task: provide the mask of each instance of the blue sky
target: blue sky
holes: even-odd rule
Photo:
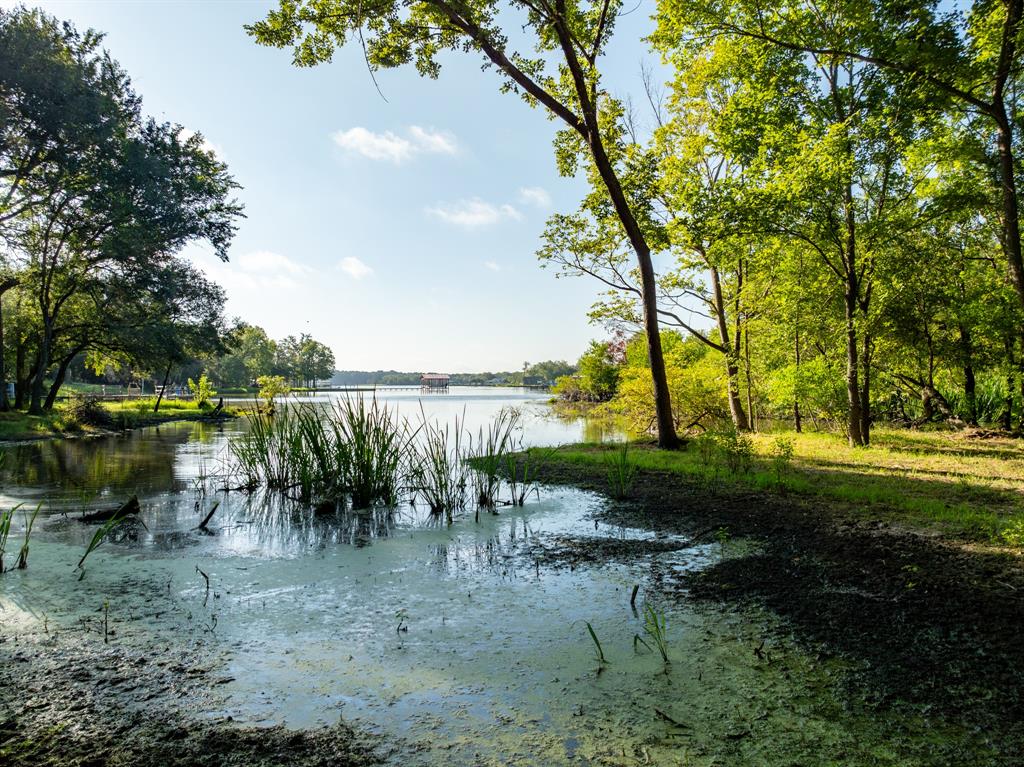
[[[274,337],[307,331],[333,348],[339,368],[462,371],[517,369],[526,361],[577,357],[589,339],[603,333],[586,322],[586,312],[600,288],[585,278],[561,279],[540,267],[534,255],[547,215],[575,208],[584,190],[581,181],[558,177],[550,147],[555,125],[514,96],[500,93],[494,71],[481,71],[479,59],[461,54],[447,54],[439,81],[422,80],[412,68],[377,73],[386,102],[376,93],[357,45],[339,52],[332,64],[305,70],[290,66],[290,52],[258,47],[241,29],[276,4],[269,2],[37,2],[56,17],[106,32],[106,45],[131,75],[147,113],[202,133],[239,180],[246,214],[225,265],[196,247],[189,253],[228,293],[228,314],[263,326]],[[640,61],[653,59],[640,39],[652,28],[653,3],[646,0],[621,22],[605,63],[612,92],[640,94]]]

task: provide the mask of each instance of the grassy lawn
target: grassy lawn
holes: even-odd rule
[[[19,440],[80,435],[110,430],[77,422],[63,406],[58,406],[52,412],[39,416],[32,416],[20,411],[0,412],[0,440]],[[209,414],[190,401],[168,400],[162,401],[158,412],[153,412],[155,398],[98,403],[111,415],[111,428],[126,429],[166,421],[199,419]],[[226,407],[223,412],[227,415],[237,415],[236,409]]]
[[[937,530],[950,535],[1004,545],[1024,546],[1024,443],[1016,439],[965,432],[927,432],[881,428],[873,432],[871,448],[850,448],[841,436],[822,433],[778,433],[750,436],[753,452],[749,469],[731,469],[724,450],[691,442],[686,450],[670,452],[639,444],[630,445],[628,460],[640,470],[680,474],[714,487],[754,490],[823,500],[863,517],[914,527]],[[555,459],[571,463],[605,465],[614,446],[578,445],[559,449]],[[779,438],[793,445],[791,458],[780,457]],[[637,481],[652,481],[641,476]]]

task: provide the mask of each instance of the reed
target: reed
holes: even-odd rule
[[[3,561],[12,522],[15,512],[24,504],[18,504],[11,509],[6,511],[0,512],[0,575],[4,572]]]
[[[428,420],[421,404],[421,422],[418,430],[419,437],[412,452],[408,474],[408,487],[415,497],[422,497],[433,515],[443,515],[449,524],[453,521],[454,514],[465,509],[467,504],[467,490],[470,479],[470,469],[465,460],[462,423],[457,417],[452,425],[444,425]]]
[[[411,430],[406,419],[399,419],[395,412],[373,399],[368,407],[363,397],[343,399],[335,403],[331,425],[338,457],[337,470],[341,479],[340,485],[350,497],[354,508],[363,508],[378,504],[391,505],[397,504],[410,445],[419,430]]]
[[[26,569],[29,551],[29,545],[31,536],[35,521],[41,508],[41,502],[30,515],[26,513],[26,523],[24,540],[20,550],[17,562],[16,569]]]
[[[368,404],[362,397],[340,400],[330,409],[317,406],[294,406],[279,409],[275,414],[257,413],[250,416],[250,430],[230,442],[234,470],[242,487],[252,490],[260,486],[294,495],[304,502],[319,504],[350,499],[354,508],[364,508],[379,504],[393,505],[397,502],[404,473],[405,458],[413,435],[405,419],[398,419],[393,411],[373,400]]]
[[[469,451],[468,457],[474,470],[473,475],[474,490],[478,507],[492,510],[498,505],[502,481],[502,470],[506,468],[508,455],[516,449],[518,443],[517,435],[520,430],[521,412],[514,408],[503,408],[485,430],[480,428],[475,447]]]
[[[623,500],[630,494],[635,480],[637,469],[636,465],[630,460],[628,443],[624,442],[619,448],[611,452],[606,459],[606,474],[611,495],[618,500]]]

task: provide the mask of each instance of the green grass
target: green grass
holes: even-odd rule
[[[877,428],[870,448],[850,448],[841,436],[823,433],[785,434],[792,443],[792,455],[780,463],[778,452],[779,433],[752,435],[753,453],[749,471],[733,471],[723,454],[702,455],[699,442],[682,451],[662,451],[647,445],[633,444],[629,460],[639,471],[668,473],[686,476],[714,490],[751,490],[824,501],[823,514],[836,510],[976,541],[1024,546],[1024,442],[1006,437],[979,437],[970,432],[930,432]],[[591,465],[603,475],[611,452],[620,448],[604,445],[577,445],[559,449],[552,458],[572,464]]]
[[[78,423],[68,415],[63,405],[59,405],[52,411],[39,416],[29,415],[22,411],[0,412],[0,440],[16,441],[81,435],[103,430],[92,426]],[[100,403],[111,415],[114,428],[136,428],[140,426],[175,420],[195,420],[203,417],[207,414],[193,403],[187,401],[167,400],[162,401],[158,412],[153,412],[155,397],[114,402]],[[224,408],[225,415],[237,415],[238,411],[234,408]]]

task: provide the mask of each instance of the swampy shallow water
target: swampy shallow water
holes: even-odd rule
[[[769,615],[719,611],[660,600],[659,583],[683,570],[701,568],[744,551],[745,542],[690,544],[686,539],[602,523],[607,498],[567,488],[544,488],[523,507],[439,524],[420,509],[318,515],[266,494],[216,493],[215,475],[230,437],[245,425],[171,424],[116,438],[31,444],[5,448],[0,503],[43,502],[27,570],[7,573],[0,581],[0,656],[40,653],[61,634],[83,653],[93,646],[98,659],[114,644],[145,665],[173,663],[186,677],[194,666],[206,675],[200,689],[119,677],[111,683],[116,704],[155,716],[170,710],[209,720],[308,728],[343,720],[379,736],[379,752],[391,764],[913,764],[945,735],[929,725],[871,721],[836,695],[834,682],[843,667],[813,658],[777,636],[764,645],[772,627]],[[527,445],[618,437],[549,418],[542,396],[515,391],[455,391],[423,399],[424,411],[445,421],[457,415],[473,430],[507,404],[523,407]],[[144,525],[127,528],[89,557],[82,580],[74,569],[95,529],[73,518],[81,509],[106,507],[138,493]],[[668,661],[633,638],[644,635],[643,605],[648,601],[666,616]],[[581,546],[609,552],[601,565],[585,565],[551,554]],[[420,410],[418,393],[391,394],[389,400],[409,415]],[[193,529],[215,500],[220,502],[208,535]],[[586,624],[591,624],[607,660],[601,671]],[[640,585],[635,611],[629,603],[633,585]]]

